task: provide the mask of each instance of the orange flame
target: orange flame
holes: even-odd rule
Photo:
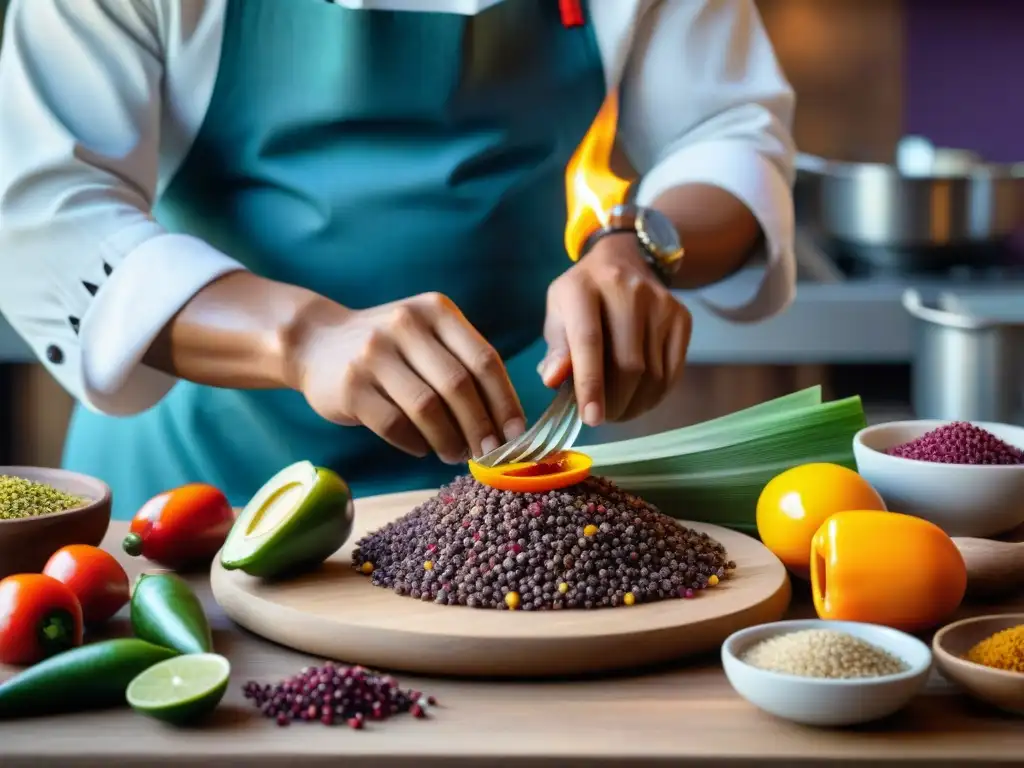
[[[611,169],[611,160],[616,137],[619,109],[618,93],[612,90],[567,165],[565,175],[567,217],[564,240],[567,253],[574,262],[580,258],[584,244],[590,235],[607,224],[609,210],[625,201],[631,183],[614,174]]]

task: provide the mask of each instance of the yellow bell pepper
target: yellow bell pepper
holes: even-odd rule
[[[815,533],[811,547],[811,582],[814,605],[819,618],[874,623],[912,632],[936,626],[957,609],[965,594],[967,582],[966,565],[956,545],[938,526],[921,518],[891,512],[869,511],[845,511],[830,516]]]

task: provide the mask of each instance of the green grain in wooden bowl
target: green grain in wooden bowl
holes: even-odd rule
[[[72,544],[100,545],[108,529],[111,512],[111,492],[108,486],[96,478],[56,468],[0,466],[0,578],[17,573],[40,572],[51,555],[60,548]]]
[[[9,520],[33,517],[71,510],[90,504],[90,499],[60,490],[48,484],[13,475],[0,475],[0,520]]]

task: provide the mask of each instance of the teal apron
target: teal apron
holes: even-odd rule
[[[155,216],[169,230],[197,235],[264,277],[307,287],[350,307],[365,308],[434,290],[447,294],[505,358],[529,418],[534,418],[552,397],[536,375],[547,285],[570,265],[561,244],[565,215],[563,169],[605,97],[601,56],[590,26],[567,28],[561,23],[557,0],[506,0],[478,15],[347,10],[324,0],[230,0],[227,6],[221,65],[208,113],[188,157],[159,202]],[[432,457],[419,460],[396,450],[365,428],[335,426],[313,412],[299,392],[222,390],[181,381],[156,407],[134,417],[113,418],[77,407],[69,433],[63,465],[104,479],[114,490],[114,518],[126,519],[154,494],[193,480],[214,483],[240,506],[277,470],[302,458],[337,470],[359,496],[439,485],[461,471]]]

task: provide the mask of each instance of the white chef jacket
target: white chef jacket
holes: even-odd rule
[[[0,58],[0,310],[66,390],[92,410],[115,415],[135,414],[157,403],[177,380],[140,362],[156,335],[193,295],[216,278],[244,265],[195,237],[166,232],[150,211],[183,161],[203,121],[216,81],[227,0],[14,0],[8,12]],[[752,0],[589,0],[586,21],[594,26],[609,89],[623,88],[618,138],[634,168],[642,175],[636,199],[644,205],[672,186],[702,182],[726,189],[750,208],[765,234],[767,270],[756,294],[741,307],[708,306],[721,316],[742,323],[767,318],[786,308],[795,294],[792,115],[795,97],[781,70]],[[334,0],[349,7],[473,14],[503,0]]]

